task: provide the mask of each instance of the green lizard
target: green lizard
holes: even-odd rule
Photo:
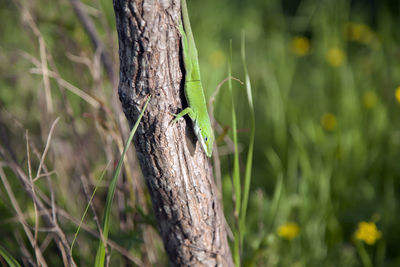
[[[189,106],[179,113],[175,115],[176,117],[172,122],[172,124],[185,115],[189,116],[193,122],[194,132],[198,139],[207,156],[211,158],[213,147],[214,137],[208,113],[203,89],[200,78],[200,71],[196,46],[190,24],[186,1],[187,0],[181,0],[182,10],[183,26],[180,22],[179,29],[181,36],[183,51],[184,65],[186,73],[185,78],[184,92]]]

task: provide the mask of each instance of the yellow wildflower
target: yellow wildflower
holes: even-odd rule
[[[225,57],[224,53],[220,50],[214,50],[210,55],[208,59],[209,63],[215,67],[219,67],[220,66],[224,63],[225,59]]]
[[[363,241],[369,245],[374,245],[377,240],[381,238],[382,234],[377,228],[374,222],[367,222],[363,221],[358,224],[358,229],[356,230],[355,237],[357,239]]]
[[[321,118],[321,124],[324,129],[328,131],[331,131],[335,129],[336,125],[336,118],[334,114],[327,112],[328,113],[324,113]]]
[[[292,52],[298,56],[304,56],[308,54],[310,50],[310,42],[308,38],[306,37],[301,36],[297,36],[293,38],[291,42],[291,48]]]
[[[293,239],[299,234],[300,230],[300,228],[297,223],[293,222],[289,222],[285,224],[280,226],[277,231],[278,235],[288,240],[292,240]]]
[[[329,64],[334,67],[337,67],[343,64],[345,57],[344,53],[341,49],[337,48],[333,48],[329,49],[326,55],[326,59]]]
[[[397,101],[400,103],[400,86],[398,87],[397,88],[395,92],[395,96]]]
[[[363,104],[365,108],[370,109],[371,109],[376,106],[377,101],[377,97],[374,91],[370,90],[364,92],[362,99]]]
[[[348,22],[350,23],[345,24],[345,29],[347,37],[349,40],[357,42],[366,44],[371,43],[374,37],[374,33],[369,27],[369,26],[363,24]]]

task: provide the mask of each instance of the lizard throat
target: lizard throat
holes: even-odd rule
[[[208,154],[207,149],[207,147],[204,141],[204,139],[201,133],[201,130],[197,123],[197,121],[195,121],[194,124],[194,132],[200,143],[202,147],[206,153],[207,154]]]

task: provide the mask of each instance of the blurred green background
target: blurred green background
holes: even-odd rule
[[[203,82],[208,98],[227,75],[230,39],[233,45],[232,60],[233,76],[244,81],[243,66],[240,55],[241,35],[245,31],[247,65],[252,85],[256,123],[256,133],[250,197],[242,255],[243,266],[400,266],[400,211],[399,207],[400,149],[400,1],[352,1],[270,0],[236,1],[188,0],[191,21],[199,53]],[[103,170],[108,170],[94,199],[94,208],[101,217],[108,181],[128,133],[110,77],[103,69],[100,58],[72,7],[70,1],[33,0],[27,1],[4,1],[0,2],[1,25],[0,30],[0,174],[3,178],[0,188],[0,244],[22,263],[36,262],[32,247],[10,201],[10,190],[14,193],[31,231],[34,232],[35,210],[32,199],[24,189],[9,162],[17,163],[28,176],[30,161],[35,177],[51,126],[56,117],[60,117],[53,134],[42,172],[47,175],[34,182],[38,190],[49,199],[53,196],[55,205],[45,201],[48,208],[57,207],[60,227],[71,242],[90,195]],[[151,202],[133,152],[130,153],[116,199],[110,238],[136,260],[137,265],[168,265],[151,210]],[[224,211],[230,226],[234,225],[231,176],[232,150],[222,137],[231,135],[231,101],[228,89],[224,85],[214,104],[214,116],[224,131],[217,131],[221,165]],[[118,73],[118,45],[112,2],[104,0],[84,1],[82,7],[92,20],[114,64],[114,72]],[[72,253],[79,266],[91,266],[98,241],[95,219],[90,208]],[[238,124],[241,164],[245,162],[249,140],[249,109],[244,86],[233,81]],[[44,222],[39,220],[38,243],[49,266],[62,266],[62,258]],[[111,250],[111,266],[124,266],[131,261],[115,245]],[[47,68],[51,71],[48,76],[42,76],[42,70]],[[26,135],[30,138],[28,159]],[[9,189],[4,184],[4,178],[11,184]]]

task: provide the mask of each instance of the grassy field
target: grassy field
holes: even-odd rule
[[[241,35],[245,34],[246,63],[252,87],[255,118],[255,138],[250,191],[241,258],[243,266],[400,266],[400,163],[400,34],[400,4],[396,1],[352,1],[272,0],[236,1],[187,0],[199,54],[204,87],[208,98],[228,74],[229,44],[232,39],[232,75],[243,81],[245,77],[241,55]],[[99,51],[94,50],[69,1],[34,0],[0,1],[0,89],[0,245],[23,265],[45,262],[50,266],[63,266],[63,259],[54,237],[63,235],[70,246],[94,188],[99,183],[98,189],[74,245],[73,256],[78,266],[92,266],[99,239],[99,231],[108,185],[129,133],[110,76],[102,67]],[[110,232],[110,266],[125,266],[128,261],[138,265],[167,265],[167,260],[151,209],[151,202],[132,149],[127,155],[124,174],[117,187]],[[234,206],[231,174],[234,158],[232,151],[223,139],[224,134],[232,137],[231,96],[227,86],[223,86],[214,104],[214,115],[223,130],[216,133],[220,155],[223,198],[225,215],[234,232]],[[89,14],[115,65],[114,72],[118,73],[118,46],[112,3],[107,0],[84,1],[84,9]],[[247,99],[245,86],[233,81],[233,95],[237,118],[241,176],[244,177],[246,159],[251,136],[250,111]],[[42,216],[47,213],[52,223],[46,223]],[[51,219],[55,213],[58,220],[56,225]],[[0,264],[7,265],[0,255]],[[104,180],[98,182],[105,170]]]

